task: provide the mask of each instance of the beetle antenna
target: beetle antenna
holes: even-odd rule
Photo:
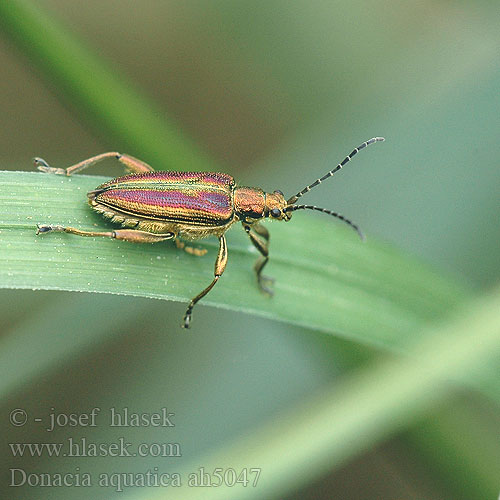
[[[357,153],[359,151],[372,144],[376,142],[380,142],[386,140],[382,137],[375,137],[363,143],[352,151],[349,155],[345,157],[343,161],[336,166],[336,167],[314,182],[308,186],[303,189],[287,201],[288,205],[294,204],[297,200],[299,198],[312,189],[328,178],[332,176],[353,158]]]
[[[326,209],[315,206],[309,205],[292,205],[294,206],[289,206],[284,210],[287,212],[292,212],[297,210],[306,209],[319,211],[327,214],[339,219],[347,224],[355,230],[358,234],[362,241],[366,239],[364,235],[358,226],[351,221],[340,214]]]

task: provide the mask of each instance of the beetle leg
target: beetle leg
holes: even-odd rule
[[[261,274],[264,267],[267,263],[269,259],[269,233],[265,227],[255,222],[252,226],[244,224],[244,228],[249,236],[251,241],[261,254],[261,257],[255,262],[254,269],[256,273],[259,286],[262,292],[272,296],[274,292],[270,287],[266,286],[266,284],[273,283],[275,279]]]
[[[117,159],[126,166],[126,169],[133,173],[142,173],[155,171],[152,167],[143,161],[126,154],[119,154]]]
[[[157,234],[139,230],[129,229],[117,230],[105,232],[85,231],[70,227],[66,227],[58,225],[37,225],[36,234],[51,232],[63,232],[83,236],[92,237],[99,236],[108,237],[131,242],[142,243],[154,243],[172,239],[175,235],[172,233]]]
[[[269,242],[270,236],[269,232],[265,226],[257,222],[251,225],[251,229],[258,234],[263,237],[267,244]]]
[[[214,274],[214,278],[210,285],[207,287],[195,297],[191,301],[188,307],[184,316],[183,328],[189,328],[192,312],[194,305],[208,293],[213,287],[223,273],[225,269],[227,262],[227,248],[226,239],[224,235],[219,237],[219,249],[217,257],[215,264]]]
[[[65,169],[62,168],[50,167],[46,161],[40,158],[34,158],[35,165],[40,171],[50,173],[69,176],[75,173],[83,170],[107,158],[115,158],[125,165],[128,170],[134,173],[140,173],[153,171],[152,167],[144,162],[126,154],[121,154],[117,152],[108,152],[87,159],[73,165]]]
[[[207,253],[207,249],[201,249],[193,247],[187,245],[182,241],[176,237],[175,242],[177,248],[182,249],[187,253],[193,255],[198,256],[202,256],[206,254]]]

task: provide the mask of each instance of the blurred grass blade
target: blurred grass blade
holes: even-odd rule
[[[472,370],[500,353],[500,289],[476,301],[450,321],[439,328],[427,331],[424,340],[413,348],[408,359],[400,358],[378,363],[350,376],[341,384],[326,390],[289,414],[281,415],[273,422],[206,459],[200,458],[186,471],[195,471],[201,465],[208,471],[231,468],[237,471],[254,467],[262,470],[257,488],[243,487],[191,488],[184,482],[182,491],[176,491],[177,498],[185,500],[217,500],[228,499],[277,498],[337,467],[365,449],[410,423],[415,417],[443,400],[453,388],[448,380],[458,372],[469,378],[474,376]],[[156,489],[129,496],[136,499],[159,499],[167,497],[165,493]]]
[[[44,11],[34,2],[19,0],[0,1],[0,27],[33,62],[59,91],[64,91],[72,105],[95,127],[96,125],[114,140],[114,150],[119,146],[126,146],[128,152],[167,169],[190,170],[214,170],[208,158],[200,152],[194,142],[186,137],[165,113],[144,97],[128,83],[126,77],[110,64],[105,62],[89,50],[61,25],[55,21],[55,16]]]
[[[118,301],[108,296],[67,294],[56,301],[52,301],[34,315],[30,315],[9,334],[0,337],[0,400],[5,400],[15,392],[50,372],[54,372],[62,366],[65,366],[84,351],[88,351],[132,324],[146,319],[154,310],[153,304],[143,304],[139,307],[131,307],[130,298]],[[68,325],[86,325],[78,331],[78,335],[66,335]]]
[[[229,263],[225,274],[203,303],[251,313],[332,333],[373,345],[405,350],[426,323],[441,317],[462,302],[465,293],[461,287],[444,279],[421,264],[388,247],[370,241],[364,245],[351,230],[328,220],[299,214],[289,223],[268,223],[272,233],[271,258],[268,272],[276,278],[275,295],[272,300],[258,292],[252,266],[257,257],[255,250],[240,227],[231,230],[229,236]],[[200,244],[210,249],[206,258],[196,258],[174,248],[171,242],[152,245],[136,245],[104,238],[83,238],[65,234],[35,235],[35,223],[53,223],[83,228],[110,227],[87,206],[85,193],[103,182],[103,178],[83,175],[70,178],[38,173],[0,172],[0,204],[4,209],[0,216],[0,287],[92,291],[187,301],[211,281],[217,243],[210,239]],[[192,327],[197,328],[195,315]]]
[[[466,401],[461,400],[441,410],[405,433],[412,446],[421,454],[425,463],[431,463],[434,474],[443,483],[447,484],[449,497],[458,500],[469,500],[475,498],[495,498],[499,494],[500,448],[500,413],[493,413],[492,407],[485,405],[482,399],[468,396]]]

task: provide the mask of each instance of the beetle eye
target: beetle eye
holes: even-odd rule
[[[280,217],[281,213],[280,209],[274,208],[270,211],[272,217],[276,218]]]
[[[278,194],[283,196],[283,192],[280,190],[275,190],[274,193],[277,194]]]

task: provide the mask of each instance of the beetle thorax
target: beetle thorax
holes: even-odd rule
[[[242,220],[246,220],[247,218],[258,219],[265,217],[266,196],[263,190],[258,188],[243,187],[239,187],[234,190],[234,201],[235,211]]]

